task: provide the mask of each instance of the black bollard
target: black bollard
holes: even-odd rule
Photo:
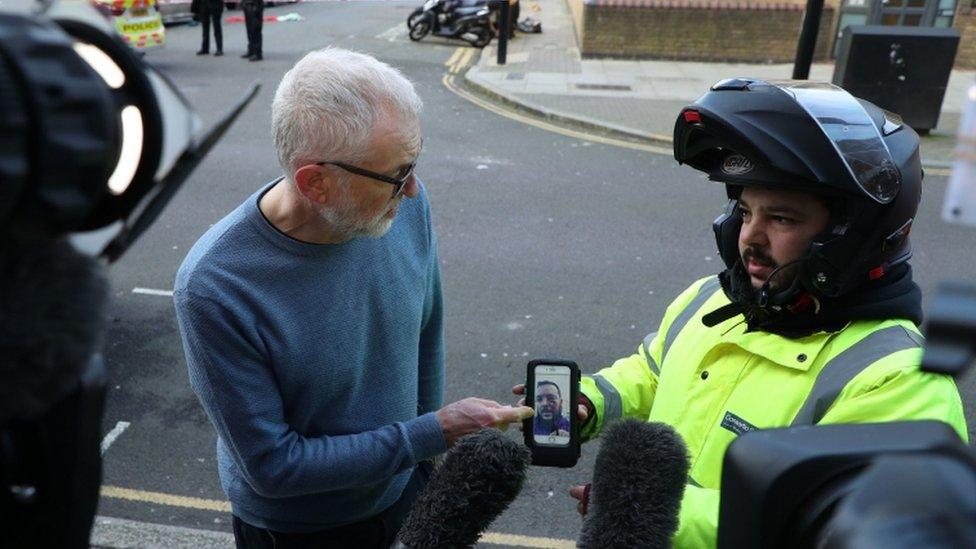
[[[510,6],[508,0],[499,0],[498,22],[497,26],[499,30],[499,40],[497,50],[497,65],[503,65],[506,63],[507,51],[507,43],[511,31],[510,26]]]
[[[823,10],[824,0],[807,0],[806,8],[804,13],[793,72],[793,79],[804,80],[808,79],[821,18]]]

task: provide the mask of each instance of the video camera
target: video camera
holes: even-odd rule
[[[163,75],[146,64],[117,35],[106,19],[86,0],[67,0],[53,3],[35,15],[0,13],[0,347],[0,529],[5,547],[87,547],[101,480],[100,435],[106,381],[99,350],[108,284],[103,273],[104,265],[118,259],[157,217],[181,185],[259,90],[255,84],[208,132],[200,132],[201,122],[177,88]]]
[[[883,424],[851,424],[755,431],[739,436],[728,448],[723,465],[718,542],[720,548],[814,547],[833,548],[943,548],[976,547],[976,455],[947,424],[921,421]],[[957,284],[940,286],[930,311],[921,370],[961,377],[976,357],[976,287]],[[976,225],[976,83],[970,90],[959,133],[957,157],[946,193],[943,216],[948,221]]]

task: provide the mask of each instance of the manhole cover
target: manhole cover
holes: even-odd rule
[[[583,83],[574,85],[577,89],[588,90],[613,91],[632,91],[631,86],[623,85],[599,84],[588,84]]]

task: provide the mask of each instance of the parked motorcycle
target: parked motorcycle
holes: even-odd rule
[[[437,3],[433,9],[439,13],[450,14],[457,8],[467,8],[484,6],[488,6],[488,0],[444,0]],[[425,4],[415,9],[410,15],[407,20],[408,28],[413,27],[416,21],[424,15],[427,2]]]
[[[464,40],[476,47],[481,48],[487,45],[495,35],[492,27],[490,9],[486,4],[456,7],[463,2],[477,2],[483,0],[427,0],[420,10],[420,14],[414,13],[408,18],[409,38],[414,41],[419,41],[430,33],[439,36]]]

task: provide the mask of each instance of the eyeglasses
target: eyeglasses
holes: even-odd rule
[[[393,177],[389,176],[344,163],[340,162],[327,161],[317,162],[316,165],[332,165],[350,173],[362,176],[393,185],[394,189],[390,200],[394,200],[402,194],[408,180],[412,176],[417,162],[415,161],[410,164],[401,168]]]

